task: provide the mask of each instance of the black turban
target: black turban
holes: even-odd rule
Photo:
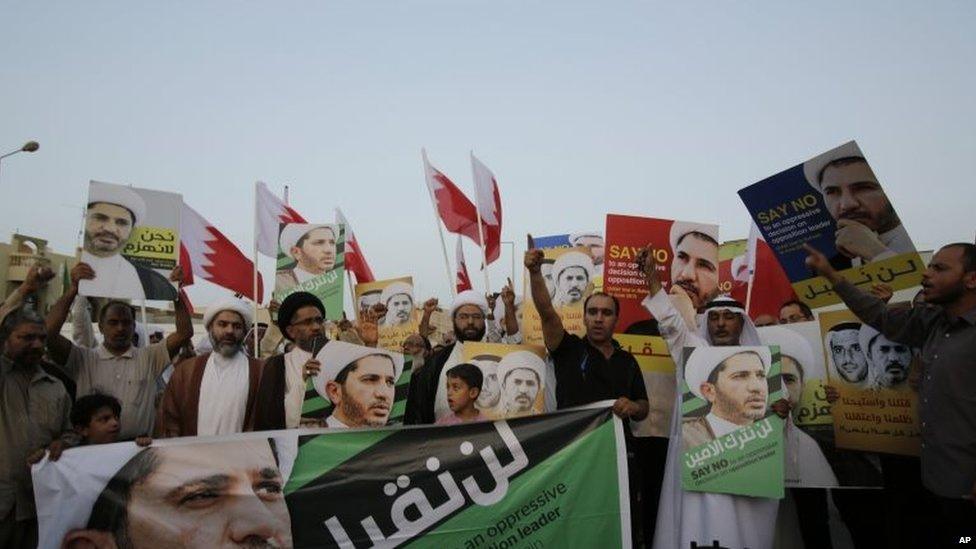
[[[326,313],[325,308],[320,299],[314,295],[308,292],[295,292],[286,297],[278,309],[277,318],[277,325],[282,334],[288,339],[292,339],[287,334],[286,328],[290,325],[294,314],[300,309],[307,306],[314,306],[320,311],[323,317]]]

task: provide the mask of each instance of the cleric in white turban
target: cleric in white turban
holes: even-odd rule
[[[277,270],[276,275],[276,291],[286,290],[324,274],[333,269],[336,261],[336,230],[333,225],[313,224],[289,224],[284,226],[279,236],[279,245],[282,252],[296,261],[292,268]]]
[[[586,296],[594,275],[594,266],[592,258],[586,253],[574,250],[566,252],[557,257],[552,267],[552,275],[555,286],[555,295],[552,301],[554,307],[559,307],[574,304],[583,300]]]
[[[767,377],[771,361],[770,350],[765,347],[712,346],[694,348],[687,360],[685,366],[685,380],[691,393],[707,402],[709,412],[704,416],[683,419],[682,430],[685,449],[692,448],[729,433],[763,418],[767,413],[768,386]]]
[[[403,357],[381,349],[332,340],[315,356],[321,365],[319,372],[313,379],[313,385],[318,394],[333,404],[332,412],[326,419],[326,427],[337,428],[376,427],[386,425],[395,400],[395,386],[403,368]]]
[[[384,326],[394,326],[406,324],[410,322],[413,316],[413,289],[411,285],[403,281],[396,281],[384,287],[379,299],[379,303],[383,304],[387,309],[383,322]]]
[[[499,407],[501,414],[507,417],[531,414],[544,379],[546,365],[543,359],[529,351],[516,351],[506,354],[499,363],[497,371],[498,380],[501,385],[501,402]]]
[[[173,284],[155,270],[134,264],[121,255],[135,227],[145,222],[146,206],[144,198],[131,187],[91,181],[84,230],[84,247],[80,261],[89,265],[95,271],[95,279],[80,281],[79,290],[82,295],[115,298],[164,300],[173,302],[177,297],[177,291]]]

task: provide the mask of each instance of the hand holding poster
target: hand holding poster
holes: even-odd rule
[[[545,410],[546,372],[545,351],[543,347],[534,345],[510,345],[486,343],[465,342],[463,360],[475,365],[482,371],[483,379],[482,388],[475,406],[485,418],[494,419],[540,414]]]
[[[341,319],[343,308],[344,246],[344,229],[343,225],[323,224],[288,223],[279,225],[279,246],[274,296],[277,301],[282,302],[288,295],[300,291],[305,291],[311,293],[320,299],[325,307],[327,318],[334,321]]]
[[[840,398],[832,405],[837,447],[866,451],[911,455],[920,455],[920,435],[917,412],[917,395],[908,382],[916,358],[908,346],[890,340],[869,326],[863,324],[848,310],[821,312],[820,322],[825,352],[828,358],[828,375],[831,385],[837,389]]]
[[[128,299],[175,300],[177,296],[176,284],[168,279],[178,262],[180,250],[179,232],[182,197],[178,194],[91,181],[85,219],[84,244],[81,260],[94,270],[95,279],[80,281],[79,294],[88,296]]]
[[[159,440],[146,449],[127,443],[81,447],[67,451],[58,462],[43,461],[32,469],[42,549],[77,546],[206,548],[238,544],[242,540],[278,547],[453,547],[578,546],[631,547],[625,445],[620,421],[603,405],[505,421],[407,429],[328,430],[324,429],[274,431],[224,436]]]
[[[833,267],[856,285],[887,284],[896,290],[919,285],[924,266],[908,234],[874,173],[856,143],[852,141],[741,190],[739,194],[767,242],[772,248],[793,285],[798,297],[814,309],[841,301],[824,278],[813,276],[805,264],[807,253],[802,246],[809,243],[828,257]]]
[[[414,306],[413,285],[412,277],[402,277],[400,278],[383,280],[359,284],[355,286],[356,303],[360,312],[379,304],[386,308],[386,312],[378,321],[379,347],[390,350],[400,350],[403,340],[408,336],[417,332],[419,328],[419,315]]]
[[[784,494],[783,471],[783,420],[768,409],[771,403],[782,398],[779,350],[767,347],[709,346],[685,349],[685,364],[682,400],[682,488],[692,491],[725,493],[781,499]]]

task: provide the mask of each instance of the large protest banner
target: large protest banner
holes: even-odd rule
[[[882,481],[878,464],[867,454],[836,449],[831,404],[826,400],[827,375],[819,324],[816,320],[757,328],[763,345],[779,347],[783,388],[791,406],[790,419],[792,423],[785,431],[785,483],[787,487],[881,487]]]
[[[784,495],[783,419],[770,410],[770,404],[783,396],[778,348],[765,347],[704,346],[684,349],[685,363],[682,385],[682,453],[681,458],[682,488],[691,491],[726,493],[781,499]]]
[[[343,310],[343,288],[345,272],[344,253],[344,226],[335,224],[318,224],[293,223],[279,225],[279,249],[277,259],[274,298],[280,303],[290,294],[301,291],[312,293],[321,300],[326,310],[327,318],[334,321],[341,319]]]
[[[328,340],[321,348],[312,348],[312,354],[321,365],[319,374],[306,380],[305,394],[302,407],[301,422],[302,426],[321,426],[326,418],[332,413],[334,407],[327,390],[328,383],[345,368],[354,364],[358,365],[360,360],[375,357],[388,360],[394,371],[396,381],[392,392],[392,396],[386,404],[389,408],[385,424],[390,425],[402,424],[412,371],[412,360],[409,356],[379,348],[368,347],[335,340]],[[378,389],[373,391],[372,397],[375,401]]]
[[[823,345],[827,358],[829,383],[838,390],[840,397],[832,406],[837,447],[857,450],[919,456],[920,450],[920,435],[917,410],[917,393],[911,389],[908,379],[914,369],[919,367],[910,347],[891,341],[868,325],[861,323],[853,313],[847,310],[822,312],[819,316]]]
[[[172,269],[178,264],[180,251],[179,233],[182,198],[180,194],[91,181],[89,187],[84,230],[84,247],[80,259],[95,271],[95,279],[80,281],[79,290],[80,295],[123,299],[176,300],[178,288],[169,279]]]
[[[814,276],[805,264],[807,253],[802,247],[804,243],[810,244],[826,255],[842,276],[867,290],[872,284],[885,283],[897,290],[920,284],[924,265],[880,183],[855,142],[852,141],[741,190],[739,194],[763,236],[776,255],[793,286],[797,296],[814,309],[841,301],[825,278]]]
[[[621,423],[604,402],[596,406],[503,421],[400,429],[342,430],[308,429],[160,440],[144,450],[130,443],[81,447],[67,451],[58,462],[42,461],[33,470],[41,549],[78,546],[155,546],[172,540],[183,547],[208,548],[257,539],[271,546],[305,548],[340,547],[631,547],[625,443]]]
[[[414,306],[413,285],[412,277],[402,277],[358,284],[355,287],[355,298],[358,312],[377,303],[384,305],[387,309],[385,316],[379,321],[378,328],[379,341],[378,345],[383,348],[395,351],[400,351],[403,340],[408,336],[418,332],[419,326],[419,315]]]
[[[553,305],[560,317],[567,332],[581,336],[585,334],[582,305],[585,300],[594,290],[594,282],[595,270],[592,258],[587,248],[574,248],[559,247],[555,248],[542,248],[544,255],[541,271],[545,279]],[[523,301],[522,335],[525,343],[535,345],[543,345],[542,327],[540,317],[532,299],[530,298]],[[524,270],[524,296],[532,296],[528,270]]]
[[[475,407],[486,417],[493,419],[523,416],[542,413],[545,409],[546,376],[545,347],[537,345],[512,345],[488,343],[464,342],[463,361],[477,365],[483,375],[482,389]]]
[[[648,393],[650,412],[648,417],[634,425],[634,435],[668,437],[676,390],[675,367],[666,345],[659,334],[657,323],[641,303],[647,296],[646,280],[636,262],[637,255],[647,244],[652,244],[654,258],[657,262],[661,281],[666,290],[678,283],[689,295],[696,307],[718,291],[718,226],[678,221],[610,214],[606,218],[607,251],[603,290],[619,299],[620,309],[614,338],[638,360]],[[688,320],[694,324],[694,310],[686,310]]]

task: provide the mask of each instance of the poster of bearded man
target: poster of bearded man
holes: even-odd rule
[[[825,254],[843,277],[867,290],[874,284],[883,283],[897,290],[919,285],[925,266],[881,184],[856,142],[851,141],[743,189],[738,192],[763,237],[772,249],[792,284],[797,296],[813,309],[841,302],[824,277],[813,276],[805,262],[808,253],[802,246],[807,243]]]
[[[613,214],[607,214],[606,219],[607,248],[603,281],[605,291],[619,300],[620,309],[614,337],[623,347],[633,354],[641,367],[650,406],[648,417],[633,426],[635,436],[668,437],[675,396],[675,365],[658,330],[657,323],[642,304],[647,295],[646,282],[636,262],[638,252],[650,243],[660,270],[659,275],[664,287],[673,293],[680,290],[687,298],[680,301],[684,318],[696,330],[696,309],[711,299],[718,291],[718,231],[717,225]]]
[[[355,303],[366,306],[370,303],[382,305],[386,308],[386,312],[378,321],[379,347],[393,351],[400,351],[403,340],[408,336],[418,331],[420,318],[419,310],[415,306],[412,277],[401,277],[359,284],[355,285]],[[361,308],[356,315],[360,314]]]
[[[177,296],[177,287],[169,279],[171,272],[178,263],[180,251],[179,233],[182,198],[180,194],[157,191],[107,183],[90,181],[84,228],[84,244],[80,259],[94,270],[94,279],[80,281],[79,290],[80,295],[106,298],[173,301]]]
[[[463,361],[476,365],[481,371],[483,376],[482,388],[475,406],[487,419],[499,419],[539,414],[545,411],[545,393],[548,388],[546,355],[544,347],[535,345],[513,345],[469,342],[464,345]]]
[[[784,497],[784,421],[772,411],[770,404],[783,397],[780,369],[780,355],[777,347],[704,346],[684,348],[685,362],[682,384],[682,453],[681,458],[682,486],[685,490],[775,498]]]
[[[343,308],[343,288],[345,271],[344,260],[344,226],[334,224],[319,224],[292,223],[279,225],[279,250],[277,259],[274,297],[279,302],[283,302],[286,297],[294,292],[305,291],[311,293],[320,299],[325,307],[327,319],[335,321],[341,319]]]
[[[561,318],[566,332],[581,336],[585,334],[585,327],[583,321],[583,302],[594,290],[595,266],[587,248],[577,248],[557,247],[555,248],[542,248],[544,255],[542,270],[552,297],[552,304]],[[522,331],[524,342],[533,345],[543,345],[542,328],[541,320],[532,300],[525,300],[523,307]],[[524,271],[523,295],[531,295],[528,271]]]
[[[870,327],[861,323],[853,313],[848,310],[821,312],[819,318],[824,352],[827,358],[829,384],[839,392],[839,398],[831,405],[837,447],[872,452],[881,452],[906,455],[920,455],[920,434],[917,410],[917,393],[910,387],[909,378],[919,373],[920,364],[911,348],[890,340]]]

